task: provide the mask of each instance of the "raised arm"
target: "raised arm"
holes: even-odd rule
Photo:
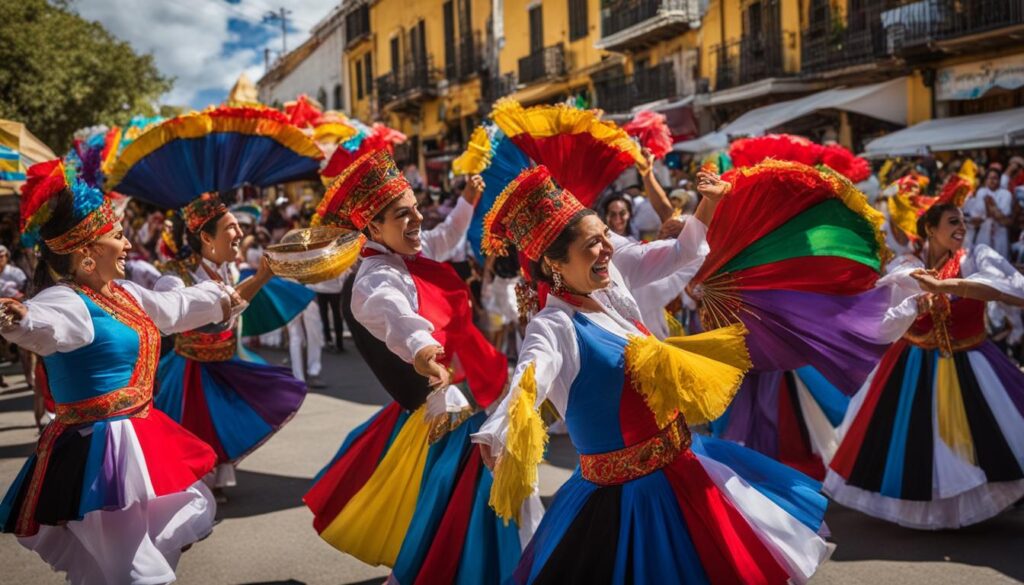
[[[462,195],[453,210],[443,222],[434,228],[421,233],[424,255],[438,261],[445,261],[450,257],[458,245],[462,244],[472,219],[475,205],[484,188],[483,179],[476,175],[470,178]]]
[[[706,239],[707,228],[701,221],[686,221],[677,238],[673,240],[661,240],[649,243],[633,243],[621,237],[612,237],[614,248],[613,261],[628,287],[633,288],[641,287],[668,277],[680,271],[686,271],[695,274],[710,251]]]

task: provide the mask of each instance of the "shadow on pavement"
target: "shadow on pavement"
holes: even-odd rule
[[[30,443],[24,443],[0,446],[0,459],[17,458],[19,459],[26,458],[34,452],[37,442],[32,442]]]
[[[252,582],[241,584],[239,585],[305,585],[305,582],[292,579],[287,580],[279,581],[256,582]]]
[[[376,379],[354,346],[349,346],[345,352],[338,353],[325,349],[321,358],[323,368],[320,378],[326,388],[310,388],[309,392],[363,404],[382,406],[389,403],[391,399]],[[255,351],[270,364],[281,366],[284,359],[288,357],[288,350],[262,348]]]
[[[1013,507],[994,518],[978,524],[956,530],[928,531],[913,530],[867,516],[830,501],[826,522],[832,533],[830,540],[838,545],[832,558],[834,562],[872,560],[912,562],[950,562],[991,568],[1013,579],[1024,581],[1024,563],[1018,555],[1006,555],[1007,550],[1024,551],[1024,535],[1019,528],[1024,520],[1024,506]]]
[[[312,484],[311,479],[240,470],[236,470],[237,486],[225,488],[224,492],[228,499],[227,503],[218,505],[217,519],[234,519],[260,515],[303,506],[302,497]]]

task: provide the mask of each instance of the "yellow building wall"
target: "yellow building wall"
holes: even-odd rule
[[[560,43],[564,46],[566,67],[569,74],[570,88],[589,84],[588,69],[600,63],[602,59],[611,54],[594,46],[600,37],[600,0],[588,0],[588,35],[575,41],[570,41],[569,28],[568,2],[564,0],[547,1],[542,3],[543,36],[545,48]],[[536,0],[504,0],[504,26],[505,44],[499,54],[499,70],[501,74],[518,73],[519,59],[530,54],[529,23],[528,12],[530,7],[537,4]]]
[[[916,71],[908,76],[907,99],[907,125],[911,126],[920,122],[929,120],[933,118],[932,103],[932,89],[926,86],[920,72]]]
[[[782,0],[780,8],[780,19],[782,35],[784,72],[797,74],[800,70],[800,34],[805,21],[801,12],[801,6],[803,2],[796,0]]]
[[[698,35],[700,51],[700,76],[710,79],[712,87],[716,86],[717,53],[716,49],[718,45],[739,40],[742,34],[742,15],[740,0],[711,0],[707,10],[702,20]],[[738,46],[730,50],[738,57]]]

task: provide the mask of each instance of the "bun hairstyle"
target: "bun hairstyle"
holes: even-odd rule
[[[75,217],[74,196],[70,188],[65,187],[52,198],[50,205],[50,215],[46,222],[39,227],[39,234],[43,240],[58,237],[75,227],[80,221]],[[71,272],[71,254],[57,254],[50,250],[46,244],[40,243],[37,248],[39,252],[39,259],[34,271],[33,282],[33,288],[37,292],[54,285],[58,278],[69,277]]]

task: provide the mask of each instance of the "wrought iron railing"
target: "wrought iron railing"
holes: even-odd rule
[[[658,16],[661,12],[676,11],[688,11],[692,4],[689,0],[604,0],[602,4],[602,26],[601,33],[604,38]]]
[[[378,104],[381,108],[398,100],[415,95],[432,93],[436,88],[437,81],[440,76],[440,72],[430,66],[430,59],[423,59],[416,61],[408,61],[401,66],[398,71],[393,71],[377,78],[376,83]]]
[[[527,84],[542,80],[556,78],[565,75],[566,70],[565,63],[564,48],[562,44],[556,44],[548,47],[519,59],[518,67],[520,83]]]
[[[929,42],[954,39],[960,37],[994,31],[1005,28],[1024,24],[1024,3],[1020,0],[920,0],[881,12],[881,21],[886,33],[888,49],[895,53],[921,46],[926,46]]]

